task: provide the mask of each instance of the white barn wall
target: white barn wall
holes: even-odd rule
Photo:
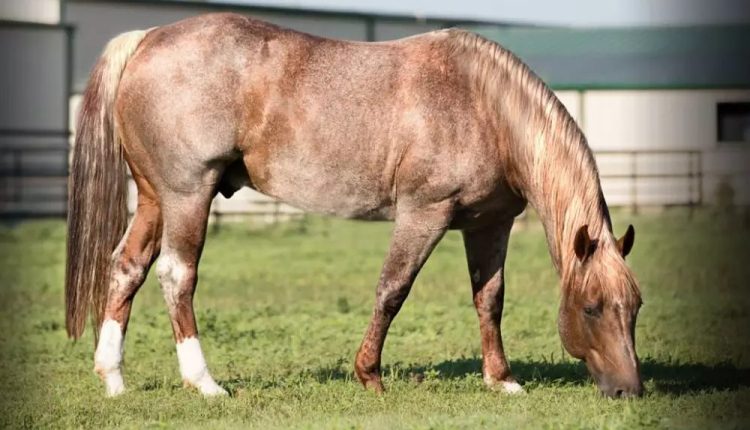
[[[716,106],[718,102],[735,101],[750,101],[750,91],[738,90],[619,90],[615,91],[586,91],[584,102],[585,127],[590,145],[596,150],[631,149],[635,150],[706,149],[714,149],[717,145],[717,121]]]
[[[750,204],[750,145],[719,143],[717,137],[717,104],[721,102],[750,101],[750,90],[589,90],[585,91],[558,91],[557,95],[584,131],[591,147],[597,155],[605,196],[612,205],[632,205],[634,195],[638,205],[660,205],[679,204],[702,196],[704,202],[713,203],[719,181],[728,181],[735,191],[735,203]],[[633,194],[633,180],[626,178],[607,178],[608,175],[631,175],[634,168],[638,175],[659,174],[686,175],[691,171],[690,162],[697,171],[699,162],[704,177],[699,185],[698,178],[640,178],[636,180],[636,192]],[[699,151],[701,156],[684,153],[668,154],[647,154],[652,151],[683,151],[687,150]],[[635,160],[628,154],[602,154],[602,151],[624,151],[639,151]]]
[[[584,125],[581,120],[582,118],[581,112],[582,102],[581,103],[583,92],[581,91],[571,91],[564,90],[560,91],[556,91],[555,94],[571,115],[581,127]]]

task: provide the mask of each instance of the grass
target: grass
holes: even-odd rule
[[[91,331],[77,344],[66,339],[63,322],[64,225],[56,221],[29,222],[0,228],[0,406],[1,427],[248,428],[518,428],[636,428],[640,427],[745,428],[750,424],[750,302],[749,227],[741,222],[701,211],[690,221],[684,211],[670,211],[657,215],[615,215],[616,231],[623,232],[627,221],[636,224],[637,240],[630,262],[639,277],[645,301],[636,329],[647,394],[642,400],[620,401],[601,398],[582,365],[564,354],[555,328],[559,285],[547,252],[543,232],[536,222],[521,226],[513,233],[507,265],[508,288],[503,326],[506,349],[513,369],[529,394],[514,397],[486,390],[482,383],[478,326],[471,300],[460,233],[448,234],[428,262],[392,328],[384,352],[386,395],[381,398],[363,390],[352,377],[352,359],[367,323],[374,297],[374,288],[392,225],[385,223],[364,223],[316,218],[261,229],[247,224],[226,225],[209,237],[202,262],[196,306],[204,349],[215,378],[233,394],[228,398],[207,400],[181,387],[169,322],[155,277],[151,276],[137,297],[125,348],[126,395],[105,400],[102,386],[92,371],[93,351]]]

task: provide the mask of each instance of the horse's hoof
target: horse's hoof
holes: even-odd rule
[[[487,376],[483,379],[488,388],[494,391],[500,391],[507,394],[523,394],[526,392],[521,385],[516,382],[512,377],[507,378],[504,380],[498,380]]]
[[[106,394],[108,398],[114,398],[118,397],[124,393],[125,392],[124,387],[120,387],[118,388],[108,389]]]
[[[368,374],[367,372],[363,372],[357,371],[355,375],[359,381],[363,386],[367,390],[372,391],[379,395],[384,393],[385,390],[380,377],[378,374]]]
[[[95,372],[105,384],[106,390],[106,396],[111,398],[116,397],[124,393],[125,389],[123,378],[119,369],[106,371],[99,368],[95,368]]]
[[[374,391],[373,392],[378,395],[381,395],[385,393],[385,389],[383,384],[382,383],[379,379],[375,380],[372,380],[365,383],[364,384],[366,390]]]
[[[205,376],[196,382],[191,382],[183,379],[183,385],[186,387],[191,387],[196,389],[202,396],[207,398],[210,397],[227,396],[228,392],[216,383],[210,376],[206,377]]]
[[[383,394],[385,391],[384,387],[382,383],[379,369],[379,365],[373,365],[367,366],[363,365],[359,365],[360,361],[358,358],[355,363],[355,376],[366,390],[370,390],[378,394]]]
[[[117,397],[124,393],[125,389],[124,384],[120,383],[119,385],[107,385],[106,393],[107,397],[112,398]]]
[[[512,395],[525,394],[526,392],[521,385],[514,381],[501,381],[499,386],[503,392]]]
[[[201,394],[205,397],[213,397],[228,396],[228,392],[217,384],[214,384],[214,386],[200,389]]]

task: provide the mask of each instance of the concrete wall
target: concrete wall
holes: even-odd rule
[[[4,20],[50,24],[57,24],[60,20],[60,0],[2,0],[0,3],[0,19]]]

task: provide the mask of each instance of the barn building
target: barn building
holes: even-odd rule
[[[2,178],[0,213],[3,217],[56,216],[64,215],[69,147],[75,113],[91,67],[108,40],[120,32],[165,24],[193,15],[218,11],[231,11],[246,14],[309,33],[352,40],[387,40],[436,29],[457,26],[475,31],[511,49],[532,67],[555,91],[586,134],[598,160],[605,194],[610,204],[630,207],[709,204],[715,201],[718,189],[729,190],[735,204],[750,205],[750,129],[750,45],[750,26],[667,27],[575,29],[460,20],[434,16],[419,17],[261,7],[187,1],[121,0],[6,0],[0,4],[0,52],[6,64],[0,70],[0,174]],[[218,196],[214,211],[222,214],[247,213],[281,213],[294,210],[246,189],[228,201]]]

